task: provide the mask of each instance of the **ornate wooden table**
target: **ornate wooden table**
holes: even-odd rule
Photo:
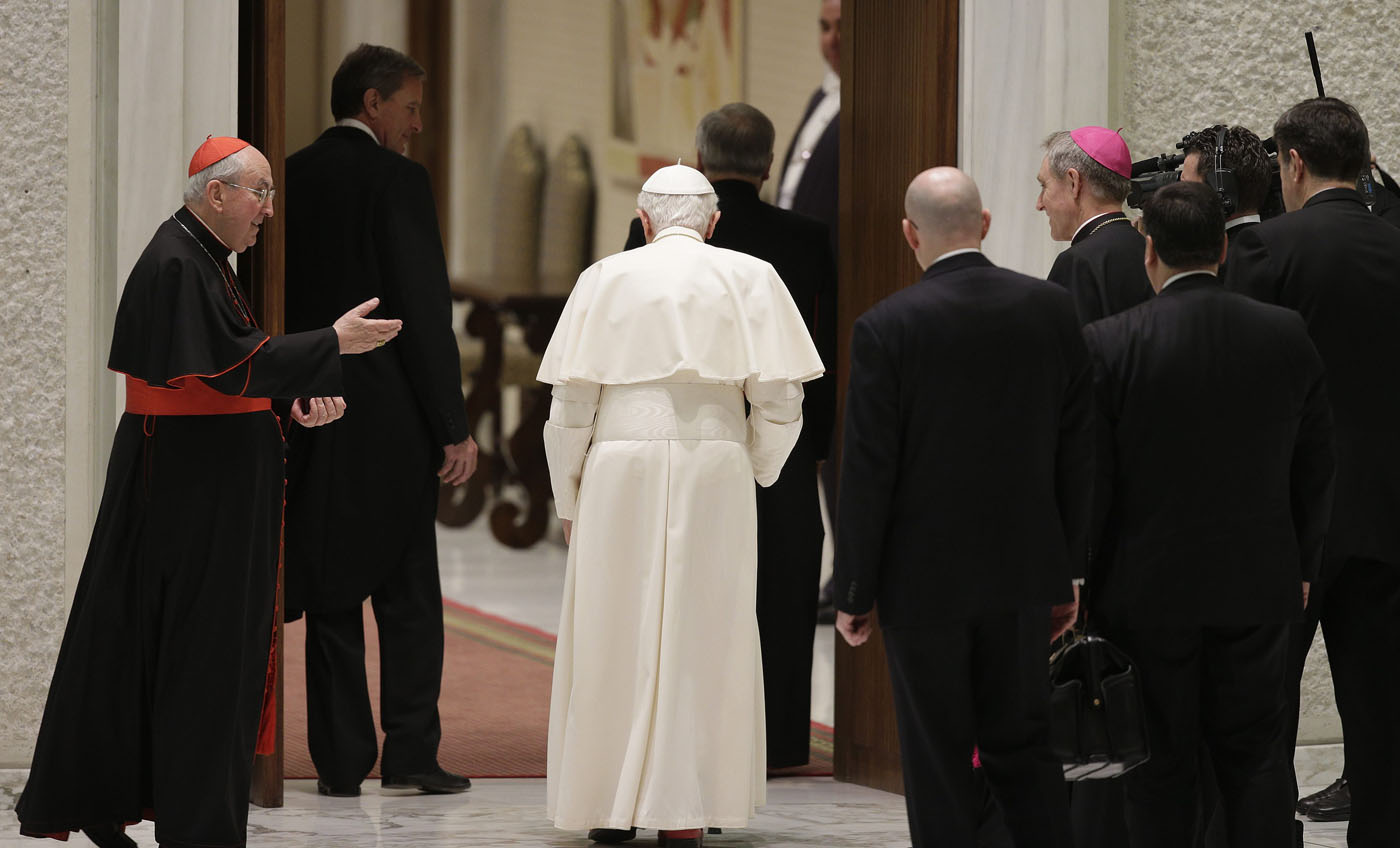
[[[484,350],[480,366],[470,374],[471,387],[466,399],[468,418],[477,429],[477,441],[490,443],[481,447],[476,474],[462,487],[441,487],[437,520],[451,527],[467,526],[489,507],[489,525],[495,539],[512,548],[528,548],[546,533],[552,496],[542,437],[543,427],[548,418],[551,398],[549,386],[533,382],[533,373],[519,382],[521,411],[518,425],[507,435],[502,422],[502,392],[507,366],[506,327],[520,326],[529,353],[542,356],[567,299],[564,295],[507,293],[514,287],[486,278],[452,281],[453,298],[471,305],[464,327],[467,336],[482,340]],[[506,493],[515,488],[524,493],[523,503]],[[486,434],[480,431],[482,421],[489,421]]]

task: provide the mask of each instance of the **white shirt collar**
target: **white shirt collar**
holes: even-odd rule
[[[1247,223],[1261,223],[1261,216],[1257,214],[1253,215],[1244,215],[1226,222],[1225,227],[1227,232],[1234,227]]]
[[[336,121],[336,126],[349,127],[357,128],[365,132],[374,140],[377,145],[380,143],[378,138],[369,126],[355,118],[347,118]]]
[[[1190,270],[1173,275],[1164,282],[1161,289],[1163,291],[1174,282],[1185,277],[1200,274],[1205,274],[1213,277],[1217,277],[1217,271],[1197,270]]]
[[[821,84],[821,88],[825,96],[830,96],[835,95],[839,97],[840,91],[840,79],[837,73],[828,68]]]
[[[947,252],[935,258],[929,267],[931,267],[946,259],[964,254],[974,253],[981,254],[980,248],[963,248]]]
[[[671,226],[658,231],[653,238],[653,243],[663,238],[674,235],[679,235],[688,237],[702,243],[704,242],[702,235],[698,232],[689,228],[681,226]]]

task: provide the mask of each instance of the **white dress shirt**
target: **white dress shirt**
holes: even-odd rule
[[[370,127],[357,119],[353,118],[347,118],[336,121],[336,126],[353,127],[360,129],[369,135],[374,139],[376,144],[380,143],[378,138]]]
[[[797,136],[783,174],[776,205],[785,209],[791,209],[794,196],[812,152],[822,135],[840,110],[840,79],[835,72],[828,70],[821,86],[823,97],[808,117]]]

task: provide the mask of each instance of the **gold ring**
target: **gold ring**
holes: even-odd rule
[[[376,347],[382,347],[386,344],[384,340],[381,340],[376,342]]]

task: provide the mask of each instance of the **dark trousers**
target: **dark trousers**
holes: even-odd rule
[[[1284,756],[1279,744],[1286,731],[1284,692],[1291,624],[1280,623],[1237,627],[1153,628],[1109,627],[1110,638],[1133,659],[1139,670],[1147,717],[1151,759],[1124,777],[1128,829],[1132,848],[1191,846],[1197,836],[1201,791],[1201,749],[1203,741],[1213,764],[1230,846],[1289,846],[1294,830],[1290,781],[1292,751]]]
[[[1048,749],[1048,608],[1038,608],[982,614],[968,620],[915,627],[886,627],[884,633],[900,739],[907,809],[914,848],[976,846],[981,798],[977,796],[971,760],[973,746],[978,748],[985,777],[1001,809],[1007,830],[1018,847],[1069,848],[1072,842],[1061,768]]]
[[[768,768],[781,768],[805,765],[809,760],[811,729],[811,682],[823,535],[814,459],[793,453],[775,484],[757,491],[758,560],[757,581],[757,615],[763,666]]]
[[[1323,630],[1339,715],[1343,726],[1346,767],[1352,804],[1347,843],[1354,848],[1395,845],[1400,836],[1400,566],[1363,559],[1347,559],[1327,563],[1323,577],[1313,584],[1304,622],[1294,627],[1291,637],[1287,687],[1289,725],[1282,747],[1288,747],[1290,757],[1296,741],[1301,682],[1305,661],[1319,623]]]
[[[385,734],[380,774],[393,777],[435,770],[441,731],[437,704],[441,685],[444,630],[435,536],[422,532],[405,554],[400,566],[371,596],[379,640],[380,672],[380,721]],[[357,786],[374,766],[378,749],[364,665],[365,651],[362,608],[307,614],[306,657],[309,750],[320,780],[337,787]]]

